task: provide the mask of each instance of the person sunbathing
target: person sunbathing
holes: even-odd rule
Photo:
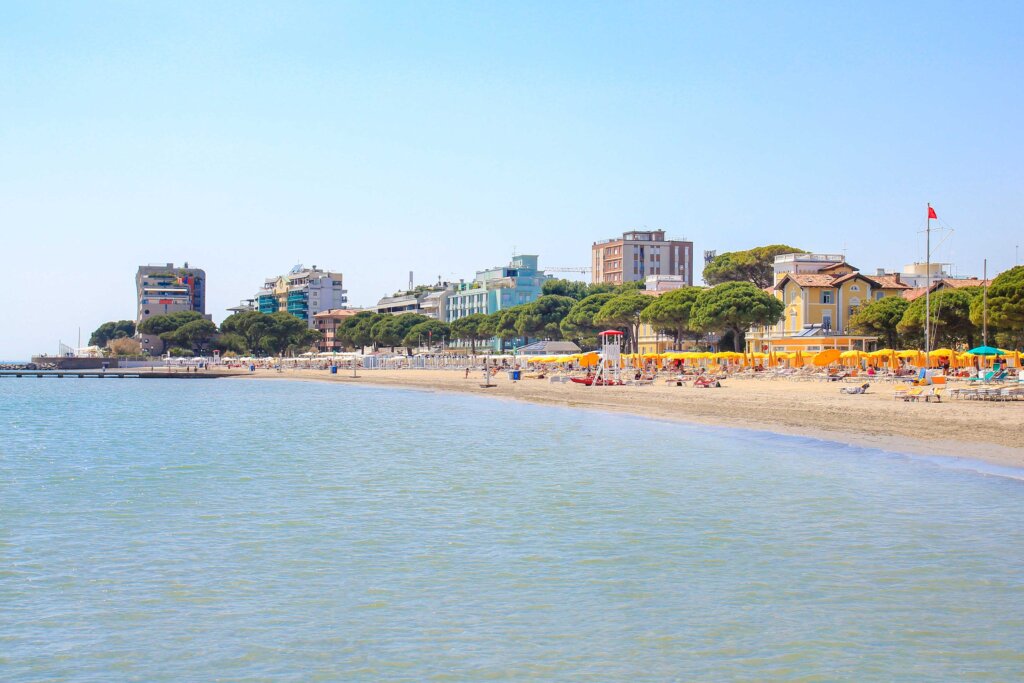
[[[710,388],[716,388],[721,387],[721,383],[716,379],[702,375],[693,380],[693,387]]]

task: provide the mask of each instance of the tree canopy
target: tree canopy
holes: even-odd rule
[[[885,338],[885,343],[888,348],[898,348],[899,342],[898,326],[910,304],[907,300],[899,296],[889,296],[869,303],[858,310],[850,320],[850,325],[854,330],[863,334],[872,334]]]
[[[405,340],[411,329],[420,323],[430,320],[427,316],[414,313],[405,313],[397,315],[382,315],[371,328],[371,336],[374,343],[379,346],[395,347],[404,345]]]
[[[754,325],[769,325],[777,323],[783,315],[784,305],[782,301],[768,294],[751,282],[726,282],[700,292],[691,311],[690,324],[700,330],[722,333],[732,333],[734,350],[742,351],[746,329]]]
[[[516,330],[519,335],[525,338],[531,337],[552,340],[561,339],[560,322],[577,301],[571,297],[551,294],[543,296],[526,305],[516,321]]]
[[[520,335],[517,327],[520,316],[524,314],[527,306],[523,304],[508,308],[498,312],[496,321],[495,334],[501,341],[504,349],[504,343]]]
[[[999,344],[1019,348],[1024,340],[1024,266],[1016,266],[1000,274],[992,280],[987,294],[988,322],[990,330],[996,333],[992,338],[999,338]],[[971,311],[971,319],[976,327],[983,325],[984,307],[981,296],[975,298]]]
[[[240,339],[249,353],[282,354],[289,350],[296,350],[307,348],[321,337],[319,332],[309,329],[306,322],[284,311],[267,314],[256,311],[247,311],[229,316],[221,325],[221,335],[231,335],[230,339],[237,343]]]
[[[485,316],[477,323],[477,334],[479,338],[484,340],[493,338],[497,336],[497,330],[500,317],[500,311],[492,314],[480,314]]]
[[[183,348],[204,351],[207,344],[217,334],[217,326],[211,320],[201,319],[188,322],[172,331],[161,334],[160,338],[165,342]]]
[[[153,335],[160,335],[177,330],[181,326],[194,321],[204,319],[202,315],[195,311],[181,311],[164,315],[155,315],[142,321],[138,326],[138,331],[144,334]]]
[[[134,337],[136,330],[135,322],[130,320],[122,320],[118,321],[111,321],[101,324],[90,336],[89,341],[89,345],[102,347],[107,345],[109,341],[117,339]]]
[[[493,336],[493,331],[487,329],[481,330],[481,324],[485,322],[488,318],[487,314],[479,313],[468,315],[453,321],[449,325],[452,338],[470,342],[472,352],[475,353],[475,345],[477,341],[481,341],[489,339]]]
[[[777,244],[758,247],[742,251],[728,252],[721,253],[704,268],[703,278],[708,285],[715,285],[727,282],[736,282],[745,281],[750,282],[761,290],[774,284],[774,258],[778,255],[792,253],[805,253],[804,250],[786,245]]]
[[[930,295],[931,342],[933,347],[944,346],[954,346],[963,342],[972,348],[980,335],[980,330],[971,320],[971,308],[976,296],[981,297],[981,287],[969,287],[956,289],[946,289],[935,292]],[[897,327],[899,333],[911,337],[915,343],[921,343],[924,339],[925,307],[926,297],[922,296],[910,303]]]
[[[616,296],[610,292],[603,293],[593,294],[575,303],[570,309],[560,323],[560,331],[563,338],[573,340],[582,348],[594,348],[597,344],[597,333],[601,328],[594,322],[594,318],[603,305]]]
[[[346,347],[361,349],[370,346],[375,347],[372,332],[373,326],[386,316],[372,311],[362,311],[346,319],[336,329],[334,338]]]
[[[435,344],[439,344],[445,339],[451,339],[451,330],[447,324],[435,319],[429,319],[412,326],[403,340],[404,347],[414,347],[421,346],[425,344],[431,346]]]
[[[628,335],[628,345],[636,353],[638,346],[639,327],[641,323],[641,312],[653,302],[653,298],[636,290],[628,290],[615,295],[602,306],[593,319],[596,324],[607,325],[624,330]]]
[[[579,300],[586,297],[589,293],[589,286],[586,282],[564,279],[548,279],[542,285],[542,295],[556,295],[569,297],[575,300]]]
[[[649,324],[658,331],[672,335],[677,345],[685,336],[699,336],[699,330],[694,330],[690,325],[692,309],[702,288],[696,287],[682,287],[662,294],[651,302],[649,306],[641,313],[641,320]]]

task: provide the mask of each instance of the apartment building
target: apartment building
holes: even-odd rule
[[[508,266],[497,267],[482,271],[478,271],[471,282],[459,281],[448,296],[444,321],[450,322],[475,313],[489,314],[515,306],[535,301],[541,294],[543,282],[551,277],[538,269],[538,255],[519,255],[512,258]]]
[[[263,286],[256,295],[256,310],[265,313],[285,311],[307,322],[310,328],[314,327],[314,316],[321,311],[344,308],[347,303],[347,292],[343,287],[343,278],[342,273],[322,270],[313,265],[310,269],[300,264],[293,267],[287,274],[266,279]]]
[[[373,310],[379,313],[393,314],[414,313],[423,315],[443,321],[447,320],[447,306],[448,298],[454,290],[454,285],[446,282],[440,282],[436,285],[418,287],[410,291],[399,292],[392,296],[381,298]]]
[[[693,243],[686,240],[672,240],[666,239],[664,230],[643,231],[634,230],[623,233],[622,237],[594,242],[592,246],[592,282],[618,285],[625,282],[644,281],[649,275],[661,275],[682,276],[686,285],[693,285]]]
[[[137,298],[137,325],[150,317],[185,311],[195,311],[210,319],[205,310],[206,294],[206,276],[204,270],[190,267],[187,262],[181,267],[177,267],[172,263],[139,266],[135,278]],[[158,336],[141,334],[137,335],[144,351],[154,355],[162,353],[164,349],[164,343]]]
[[[364,309],[332,309],[313,314],[314,329],[318,330],[322,335],[317,344],[319,352],[336,352],[344,350],[336,336],[337,328],[347,320]]]

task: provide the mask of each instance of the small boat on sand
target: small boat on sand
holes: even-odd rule
[[[571,382],[582,384],[586,386],[622,386],[623,382],[620,380],[607,379],[590,377],[570,377]]]

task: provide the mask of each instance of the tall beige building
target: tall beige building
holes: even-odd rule
[[[210,319],[205,310],[206,278],[205,271],[198,268],[190,268],[187,262],[181,267],[175,267],[173,263],[139,266],[135,277],[137,296],[137,312],[136,323],[139,324],[150,317],[186,311],[197,312]],[[138,333],[143,350],[156,356],[163,351],[165,344],[158,336]]]
[[[592,282],[599,283],[621,284],[625,282],[644,281],[651,275],[664,275],[681,276],[686,285],[693,285],[693,243],[686,240],[666,240],[664,230],[642,231],[624,232],[621,238],[598,241],[592,245]]]

